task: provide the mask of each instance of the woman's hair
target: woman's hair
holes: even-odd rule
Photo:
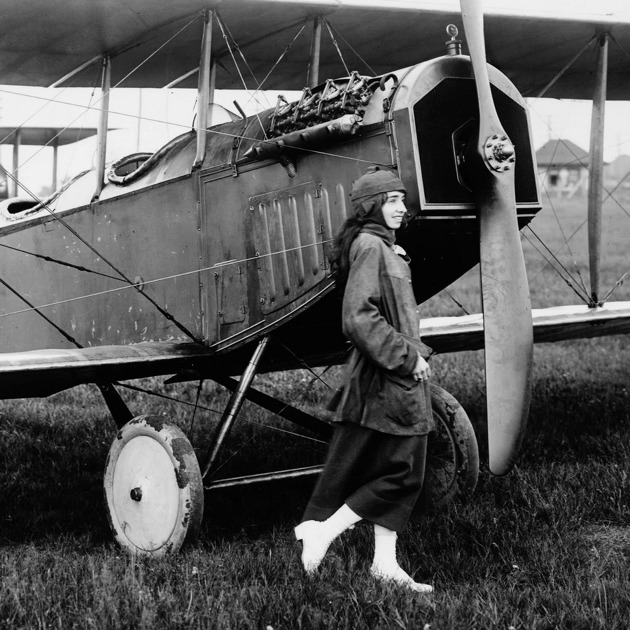
[[[363,227],[368,223],[380,222],[381,209],[387,198],[387,193],[380,193],[360,202],[353,202],[354,215],[345,220],[335,240],[331,261],[332,271],[336,278],[336,286],[339,292],[343,294],[348,278],[350,265],[349,256],[352,243]]]

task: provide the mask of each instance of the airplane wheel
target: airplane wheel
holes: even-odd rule
[[[464,409],[452,395],[437,385],[431,383],[431,402],[436,426],[435,431],[429,434],[427,449],[427,457],[424,486],[419,502],[419,507],[425,510],[436,508],[449,502],[457,497],[468,498],[473,492],[476,486],[479,472],[479,458],[477,442],[473,427]]]
[[[160,556],[178,551],[184,542],[191,542],[197,537],[203,516],[204,493],[201,473],[197,458],[189,441],[179,428],[155,416],[138,416],[122,427],[113,442],[108,456],[104,479],[104,490],[110,524],[117,542],[134,555]]]

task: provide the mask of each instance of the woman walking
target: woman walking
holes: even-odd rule
[[[346,380],[337,410],[337,423],[324,468],[300,524],[295,529],[296,539],[303,541],[302,562],[306,573],[315,573],[334,538],[362,519],[372,523],[375,535],[375,552],[371,568],[372,576],[424,593],[433,591],[430,585],[415,582],[398,564],[396,556],[396,536],[405,526],[422,488],[425,464],[427,437],[432,421],[428,388],[430,349],[420,341],[418,311],[412,288],[408,259],[395,244],[394,231],[400,227],[406,212],[404,202],[405,188],[401,180],[390,171],[374,167],[354,183],[351,194],[354,215],[345,222],[337,239],[334,266],[337,276],[337,286],[343,290],[343,331],[354,346],[346,367]]]

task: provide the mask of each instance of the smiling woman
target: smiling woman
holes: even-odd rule
[[[295,530],[296,538],[303,542],[302,561],[306,573],[313,574],[321,563],[331,542],[358,521],[365,520],[374,525],[375,551],[371,571],[375,578],[421,593],[432,592],[432,586],[414,581],[399,565],[396,558],[396,533],[403,530],[419,498],[424,480],[428,434],[432,428],[432,414],[428,384],[430,370],[427,360],[431,350],[420,341],[418,312],[412,289],[408,265],[394,250],[394,230],[399,227],[405,214],[403,182],[391,171],[372,169],[354,182],[351,195],[354,214],[346,220],[338,236],[334,265],[338,268],[337,288],[343,291],[343,330],[354,348],[346,365],[346,381],[337,406],[337,423],[325,466],[300,524]]]

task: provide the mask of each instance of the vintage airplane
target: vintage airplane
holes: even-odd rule
[[[485,346],[490,470],[501,475],[510,469],[522,439],[528,410],[533,341],[629,332],[630,304],[602,306],[594,287],[591,307],[534,314],[534,329],[519,231],[541,210],[528,114],[523,96],[549,83],[548,95],[584,96],[583,69],[554,76],[575,55],[569,41],[630,41],[630,23],[584,20],[558,21],[490,14],[485,19],[492,58],[503,71],[486,64],[482,12],[476,0],[462,0],[462,14],[403,0],[183,0],[176,3],[64,0],[42,21],[43,0],[25,0],[4,14],[0,46],[0,82],[19,85],[93,85],[95,70],[102,80],[98,163],[44,200],[8,199],[0,204],[0,296],[0,399],[45,396],[82,383],[97,383],[119,428],[106,467],[105,490],[111,524],[117,540],[131,552],[158,555],[176,550],[199,530],[205,490],[319,473],[318,467],[215,480],[217,457],[246,397],[319,435],[328,434],[328,424],[252,388],[255,373],[340,362],[346,350],[328,257],[336,231],[348,215],[348,190],[371,163],[395,169],[406,184],[411,218],[397,239],[411,255],[417,301],[425,301],[480,261],[484,320],[425,322],[424,339],[439,352]],[[107,102],[111,84],[129,86],[184,85],[198,75],[198,109],[194,129],[174,139],[153,155],[137,153],[106,166]],[[181,430],[161,417],[132,416],[116,389],[116,381],[169,374],[176,380],[212,379],[234,391],[201,463]],[[477,441],[464,411],[450,395],[434,385],[432,396],[437,425],[426,490],[435,501],[473,490],[478,474]],[[245,71],[257,88],[305,88],[298,103],[279,99],[275,109],[211,127],[208,112],[215,88],[239,87]],[[373,69],[367,75],[345,69],[337,40],[351,31],[353,51]],[[616,78],[608,97],[627,98],[629,72],[622,55],[610,54]],[[463,55],[455,26],[444,43],[444,26],[463,21],[470,58]],[[593,200],[594,266],[597,273],[597,224],[602,198]],[[334,45],[322,47],[322,30],[327,29]],[[312,25],[309,42],[298,35]],[[592,191],[597,187],[598,167],[594,165]]]

